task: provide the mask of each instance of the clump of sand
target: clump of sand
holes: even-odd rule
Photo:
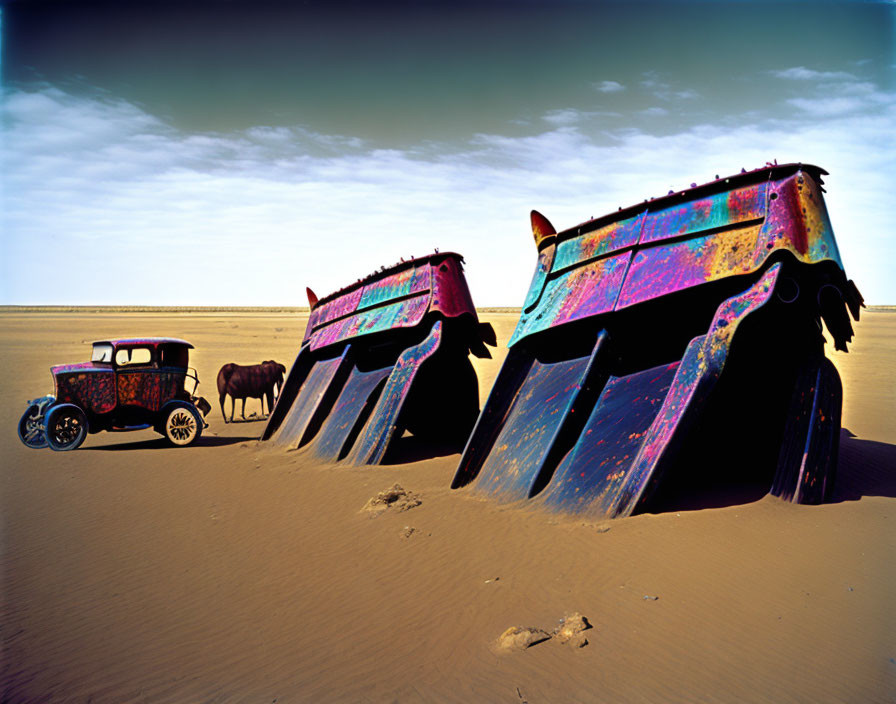
[[[589,643],[587,639],[582,632],[592,627],[588,620],[579,613],[575,613],[564,618],[554,633],[554,637],[561,643],[568,643],[576,647],[583,647]]]
[[[369,499],[362,510],[369,512],[375,517],[390,509],[398,511],[405,511],[420,505],[422,503],[421,499],[414,494],[406,490],[397,483],[390,488],[380,492],[376,496]]]
[[[496,644],[498,649],[502,651],[522,651],[536,644],[550,639],[552,635],[538,628],[512,626],[503,632],[499,637]]]
[[[563,618],[557,628],[551,634],[539,628],[513,626],[504,631],[497,640],[496,646],[499,651],[506,652],[522,651],[534,645],[553,639],[562,644],[569,644],[581,648],[589,643],[583,632],[593,627],[579,612]]]

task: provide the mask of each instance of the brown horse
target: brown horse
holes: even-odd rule
[[[257,398],[261,400],[263,417],[264,413],[264,399],[268,401],[268,413],[272,408],[276,395],[282,386],[286,370],[285,366],[272,360],[268,360],[256,365],[244,366],[232,363],[225,364],[220,370],[217,377],[217,385],[222,414],[226,424],[228,420],[224,408],[225,397],[229,394],[232,399],[230,422],[232,422],[237,397],[242,400],[241,416],[245,421],[245,402],[247,398]]]

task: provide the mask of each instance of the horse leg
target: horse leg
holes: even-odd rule
[[[226,398],[226,392],[219,394],[219,401],[221,409],[222,414],[225,424],[228,422],[224,406],[225,396]]]
[[[247,420],[245,418],[245,406],[246,398],[245,396],[240,400],[242,401],[241,416],[243,420]]]

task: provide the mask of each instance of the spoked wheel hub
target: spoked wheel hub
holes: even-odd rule
[[[80,435],[83,429],[80,419],[74,416],[66,416],[59,421],[52,430],[53,439],[60,445],[68,445],[74,442]]]
[[[194,442],[201,433],[201,427],[199,417],[192,409],[185,407],[177,407],[170,412],[165,423],[165,435],[171,443],[177,446],[185,446]]]

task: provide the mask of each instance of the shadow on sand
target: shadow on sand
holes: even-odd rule
[[[839,462],[838,471],[831,503],[857,500],[868,496],[896,497],[896,445],[875,441],[859,439],[847,429],[841,429]]]
[[[83,447],[78,451],[115,451],[157,449],[172,449],[172,445],[164,438],[159,437],[148,440],[89,447]],[[243,442],[259,440],[257,436],[222,437],[218,436],[202,435],[192,447],[217,447],[231,445]]]
[[[768,463],[768,470],[757,472],[755,465],[747,466],[738,464],[736,457],[726,457],[714,468],[703,467],[686,472],[661,487],[660,494],[652,500],[647,512],[656,513],[726,507],[751,503],[760,500],[769,493],[773,478],[774,463]],[[847,429],[841,429],[838,467],[833,494],[828,503],[855,501],[867,496],[896,497],[896,446],[888,443],[859,439]]]
[[[406,435],[395,440],[390,447],[383,460],[382,465],[394,465],[410,463],[448,456],[455,454],[459,455],[463,449],[463,443],[435,442],[409,435]]]

